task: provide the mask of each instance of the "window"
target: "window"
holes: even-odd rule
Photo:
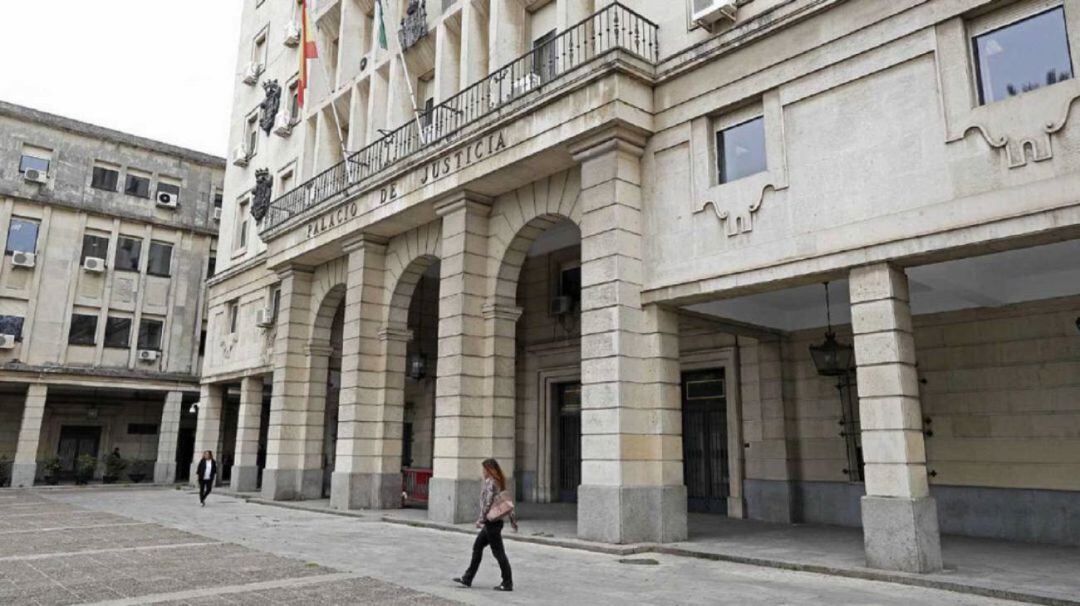
[[[723,129],[717,133],[716,147],[718,159],[719,183],[726,183],[738,180],[767,170],[765,147],[764,117],[757,117],[746,122]]]
[[[172,245],[167,243],[152,241],[149,248],[149,253],[147,273],[151,275],[158,276],[167,277],[171,275],[171,267]]]
[[[119,239],[114,264],[114,268],[118,270],[129,271],[140,271],[141,246],[142,241],[136,238],[121,236]]]
[[[0,334],[13,336],[16,341],[21,341],[24,318],[19,316],[4,315],[0,315]]]
[[[157,191],[159,194],[164,193],[172,194],[178,200],[180,193],[180,185],[172,182],[159,181]]]
[[[557,30],[551,30],[535,40],[533,43],[533,73],[540,77],[541,82],[546,82],[553,78],[557,73],[557,45],[555,41],[557,36]]]
[[[212,255],[209,256],[208,265],[207,276],[208,278],[214,276],[216,271],[216,256]]]
[[[27,145],[23,148],[19,166],[19,174],[25,173],[28,170],[36,170],[45,174],[49,172],[51,157],[51,152],[48,150]]]
[[[1058,7],[975,37],[973,43],[980,103],[984,104],[991,103],[1070,79],[1073,73],[1063,7]]]
[[[109,241],[109,237],[89,234],[84,235],[81,259],[80,262],[85,263],[86,258],[91,257],[106,259],[108,251]]]
[[[292,80],[288,86],[288,110],[291,124],[296,124],[299,120],[299,113],[300,109],[299,100],[299,84],[298,80]]]
[[[101,164],[95,164],[92,171],[92,177],[91,186],[96,189],[113,192],[117,191],[119,179],[119,169],[113,167]]]
[[[108,317],[106,321],[104,347],[117,348],[128,348],[130,345],[131,318]]]
[[[268,26],[262,29],[255,37],[253,41],[251,60],[262,68],[266,67]]]
[[[237,333],[238,325],[239,301],[234,299],[227,304],[227,312],[228,330],[229,334],[233,334]]]
[[[561,269],[559,278],[558,289],[560,296],[569,296],[577,308],[581,298],[581,269],[580,265],[575,265],[571,267],[568,266]]]
[[[246,130],[246,136],[245,140],[247,156],[250,158],[255,156],[257,150],[258,136],[258,117],[257,113],[254,113],[248,117],[245,132]]]
[[[280,309],[281,290],[281,286],[275,286],[271,293],[271,317],[276,319],[278,315],[279,307]]]
[[[138,349],[143,350],[160,350],[163,326],[163,322],[159,320],[146,319],[142,319],[139,326],[138,343]]]
[[[156,435],[158,432],[158,425],[150,423],[132,423],[128,425],[127,432],[130,435]]]
[[[290,168],[282,172],[279,178],[279,185],[278,192],[286,192],[291,191],[293,184],[294,169]]]
[[[240,250],[246,248],[248,233],[248,214],[249,200],[245,199],[240,202],[237,208],[237,213],[236,232],[234,242],[234,250]]]
[[[15,217],[13,217],[9,226],[8,234],[5,253],[10,254],[14,252],[35,253],[39,226],[37,221]]]
[[[207,339],[207,332],[204,328],[200,333],[199,347],[198,351],[198,355],[201,357],[205,356],[206,347]]]
[[[98,317],[96,315],[82,314],[73,314],[69,334],[69,344],[76,345],[94,345],[95,341]]]
[[[213,196],[213,204],[215,208],[221,208],[223,204],[223,191],[219,188],[215,188]]]
[[[125,186],[125,193],[129,195],[144,198],[150,198],[150,179],[149,175],[129,172],[126,177]]]

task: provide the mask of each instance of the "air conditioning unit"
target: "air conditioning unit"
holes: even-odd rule
[[[39,184],[46,184],[48,177],[47,172],[36,169],[29,168],[24,171],[23,176],[26,181]]]
[[[574,304],[573,298],[567,295],[555,296],[551,301],[550,308],[550,314],[559,316],[568,314],[573,312]]]
[[[159,357],[160,353],[156,350],[140,349],[137,354],[138,360],[144,362],[150,362],[157,361]]]
[[[249,159],[249,154],[247,148],[243,143],[234,148],[232,155],[232,161],[235,166],[244,167],[248,165]]]
[[[12,253],[12,265],[19,267],[32,268],[35,266],[36,258],[35,254],[21,251],[16,251]]]
[[[0,334],[0,349],[14,349],[16,341],[14,335],[4,334]]]
[[[244,84],[253,85],[257,84],[259,77],[262,72],[262,66],[257,62],[252,61],[248,63],[244,71],[243,80]]]
[[[285,37],[283,43],[289,47],[295,47],[299,44],[302,34],[301,24],[296,21],[289,21],[285,27]]]
[[[498,94],[491,97],[491,101],[494,106],[503,105],[537,87],[542,83],[539,74],[534,73],[530,73],[512,82],[510,86],[506,88],[502,83],[498,87]]]
[[[92,272],[100,273],[105,270],[105,259],[96,257],[86,257],[83,263],[84,270]]]
[[[712,27],[719,21],[724,20],[735,22],[738,5],[737,0],[692,0],[693,9],[692,20],[703,27],[711,31]]]
[[[174,209],[178,207],[178,195],[171,192],[158,191],[157,193],[156,204],[161,207],[171,208]]]
[[[274,310],[271,308],[257,309],[255,319],[257,327],[267,328],[274,325]]]
[[[219,207],[213,207],[212,217],[214,221],[220,221],[222,212],[222,209]]]
[[[287,137],[290,135],[294,125],[293,118],[287,109],[283,109],[279,113],[275,122],[274,130],[275,134],[283,137]]]

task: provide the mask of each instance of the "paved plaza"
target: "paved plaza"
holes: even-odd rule
[[[497,568],[488,556],[471,590],[457,588],[449,581],[465,567],[472,539],[465,534],[380,522],[377,516],[357,518],[262,505],[215,493],[203,509],[191,491],[168,489],[0,491],[0,533],[6,540],[0,543],[0,604],[88,604],[497,604],[894,604],[1005,605],[1013,602],[888,583],[650,553],[629,557],[511,541],[507,550],[515,568],[516,592],[507,596],[490,590],[498,581]]]

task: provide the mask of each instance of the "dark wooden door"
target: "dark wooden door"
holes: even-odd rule
[[[558,466],[559,472],[559,500],[563,502],[577,502],[577,489],[581,480],[581,386],[579,382],[555,384],[555,398],[558,414],[559,462]]]
[[[190,478],[190,467],[193,461],[195,441],[195,428],[180,428],[178,434],[176,457],[176,482],[187,482]]]
[[[61,463],[62,476],[68,479],[73,478],[75,474],[75,463],[78,457],[85,453],[97,459],[100,443],[101,427],[95,426],[70,426],[66,425],[61,427],[61,430],[57,454]]]
[[[682,388],[684,476],[688,494],[688,510],[701,512],[726,513],[729,493],[729,477],[727,443],[727,414],[723,368],[682,373]]]

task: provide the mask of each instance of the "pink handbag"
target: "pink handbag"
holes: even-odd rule
[[[504,490],[498,493],[495,497],[486,517],[488,521],[497,521],[510,515],[514,510],[515,506],[509,492]]]

